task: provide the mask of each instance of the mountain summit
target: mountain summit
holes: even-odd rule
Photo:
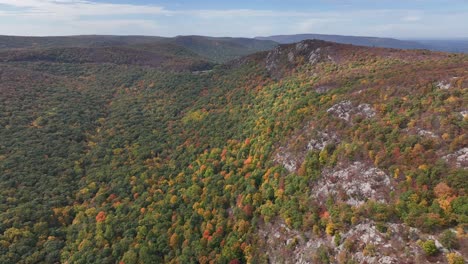
[[[377,47],[395,48],[402,49],[424,49],[428,47],[417,42],[411,41],[406,41],[390,38],[365,37],[359,36],[326,35],[320,34],[299,34],[297,35],[280,35],[265,37],[256,37],[256,39],[263,40],[269,40],[277,42],[283,44],[287,44],[299,42],[305,40],[321,40],[345,44],[351,44],[360,46]]]

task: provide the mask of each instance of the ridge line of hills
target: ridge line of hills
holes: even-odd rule
[[[52,48],[90,48],[127,47],[151,52],[168,54],[170,55],[178,52],[195,54],[211,62],[221,63],[259,51],[268,50],[276,46],[277,42],[259,40],[244,38],[218,38],[195,36],[180,36],[172,38],[141,36],[101,36],[93,35],[91,36],[49,37],[28,37],[0,36],[0,51],[16,49],[30,51],[36,49],[40,50]],[[169,50],[171,46],[176,50]]]
[[[435,51],[453,52],[462,53],[468,53],[468,39],[444,40],[404,40],[392,38],[361,36],[328,35],[320,34],[298,34],[296,35],[279,35],[264,37],[255,37],[255,39],[264,40],[271,40],[283,44],[294,43],[309,39],[313,39],[322,40],[346,44],[351,44],[361,46],[395,48],[404,49],[427,49]]]
[[[232,63],[245,57],[262,51],[266,52],[285,44],[279,44],[271,40],[263,40],[243,38],[220,38],[197,36],[179,36],[172,38],[137,36],[81,36],[59,37],[22,37],[0,36],[0,61],[21,63],[28,62],[82,63],[111,63],[121,65],[135,65],[180,71],[202,72],[212,69],[216,64]],[[416,47],[404,42],[392,39],[390,44],[387,39],[369,38],[355,38],[335,39],[335,36],[325,36],[323,41],[366,47],[375,47],[375,40],[381,40],[377,44],[386,48],[403,47]],[[308,39],[312,35],[300,35],[291,40]],[[289,41],[275,39],[280,42],[287,42]]]
[[[177,36],[172,38],[152,36],[128,36],[94,35],[43,37],[0,36],[0,51],[15,49],[20,49],[31,51],[31,49],[65,48],[69,47],[82,48],[126,47],[154,53],[165,53],[165,55],[173,53],[184,53],[190,57],[199,57],[209,62],[222,63],[260,51],[270,50],[279,44],[289,44],[311,39],[323,40],[333,42],[360,46],[405,49],[427,49],[436,51],[455,52],[468,52],[468,41],[461,40],[455,41],[406,41],[388,38],[312,34],[300,34],[298,35],[282,35],[266,37],[244,38],[192,36]],[[170,51],[170,47],[174,47],[175,51]],[[155,64],[150,62],[144,62],[150,65]],[[159,58],[152,61],[159,61]]]
[[[296,35],[277,35],[265,37],[255,37],[255,39],[264,40],[271,40],[281,44],[289,44],[298,42],[309,39],[310,40],[316,39],[317,40],[321,40],[345,44],[351,44],[359,46],[380,47],[392,48],[407,49],[426,49],[429,47],[415,41],[406,41],[393,38],[365,37],[367,36],[351,36],[335,35],[313,34],[298,34]]]

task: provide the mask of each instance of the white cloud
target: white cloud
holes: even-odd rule
[[[347,20],[345,18],[333,17],[326,17],[328,18],[321,17],[318,17],[314,18],[310,18],[299,22],[295,28],[295,32],[296,30],[298,34],[299,33],[322,32],[328,28],[328,27],[332,26],[337,23],[343,23]]]
[[[229,10],[202,10],[180,11],[179,13],[187,14],[192,15],[198,16],[204,18],[223,18],[244,17],[305,17],[310,16],[311,13],[305,12],[295,12],[285,11],[283,12],[279,11],[263,10],[241,9],[233,9]]]
[[[0,4],[22,9],[20,14],[27,16],[42,16],[67,18],[67,19],[80,17],[81,16],[98,16],[103,15],[107,16],[116,15],[146,14],[161,15],[169,15],[172,13],[160,6],[148,5],[116,4],[108,3],[99,3],[82,0],[23,0],[0,0]],[[18,15],[18,12],[13,12],[17,15]]]
[[[46,36],[75,35],[109,34],[114,35],[138,35],[142,34],[147,35],[157,35],[162,28],[153,21],[143,20],[94,20],[78,21],[73,21],[58,23],[43,22],[39,21],[36,23],[17,23],[13,26],[8,24],[0,23],[0,30],[1,34],[12,35],[23,35]]]
[[[422,20],[422,17],[420,16],[416,16],[408,15],[410,16],[406,16],[401,19],[401,21],[408,22],[416,22]]]
[[[374,36],[391,36],[399,38],[415,39],[416,38],[457,38],[466,37],[468,34],[466,26],[468,23],[468,12],[463,13],[451,14],[436,14],[428,15],[415,23],[414,21],[397,21],[379,24],[362,29]]]
[[[0,34],[21,35],[63,35],[86,34],[131,34],[172,36],[182,34],[194,34],[220,36],[248,36],[282,34],[310,33],[401,37],[424,37],[437,36],[444,37],[467,36],[468,15],[466,11],[455,9],[449,12],[420,10],[384,9],[350,10],[320,11],[299,10],[295,11],[241,9],[219,10],[170,10],[158,5],[99,3],[92,0],[0,0]]]
[[[105,3],[99,3],[86,0],[20,0],[0,0],[0,4],[25,9],[20,12],[25,15],[36,15],[40,14],[62,16],[91,16],[104,15],[108,16],[115,15],[130,15],[134,14],[149,15],[187,15],[196,16],[204,18],[218,18],[241,17],[302,17],[310,15],[306,12],[286,12],[266,10],[240,9],[216,10],[188,10],[170,11],[160,6],[150,5],[121,4]]]

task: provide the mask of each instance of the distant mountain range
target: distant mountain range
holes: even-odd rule
[[[376,47],[396,48],[403,49],[423,49],[427,47],[419,43],[411,41],[405,41],[389,38],[366,37],[352,36],[331,35],[313,34],[300,34],[298,35],[281,35],[266,37],[256,37],[256,39],[261,40],[269,40],[274,41],[281,44],[287,44],[299,42],[305,40],[310,40],[314,39],[327,41],[345,44],[349,44],[361,46]]]
[[[468,39],[454,40],[402,40],[391,38],[365,37],[359,36],[328,35],[318,34],[299,34],[297,35],[280,35],[264,37],[257,37],[254,39],[263,40],[267,40],[274,41],[281,44],[287,44],[299,42],[305,40],[310,40],[314,39],[327,41],[345,44],[349,44],[361,46],[393,48],[402,49],[427,49],[436,51],[453,52],[457,52],[468,53]]]
[[[30,37],[8,36],[0,36],[0,50],[25,49],[30,53],[31,49],[40,50],[52,48],[84,48],[123,47],[160,53],[162,51],[167,52],[169,46],[174,48],[171,52],[193,53],[206,59],[212,62],[221,63],[253,53],[272,49],[278,45],[275,41],[261,40],[246,38],[221,38],[198,36],[178,36],[173,38],[169,38],[149,36],[119,36],[85,35],[83,36],[53,37]],[[185,51],[180,50],[185,48]]]
[[[432,50],[449,52],[468,53],[468,37],[467,39],[447,40],[418,40],[418,42],[428,47]]]
[[[117,36],[95,35],[51,37],[36,37],[0,36],[0,62],[47,62],[70,63],[111,63],[123,65],[136,65],[177,70],[204,70],[212,68],[214,64],[221,64],[252,54],[263,51],[271,50],[281,44],[295,43],[310,39],[322,40],[332,42],[359,46],[393,48],[398,49],[422,49],[447,52],[463,52],[468,53],[468,39],[452,40],[429,40],[411,41],[386,38],[312,34],[311,34],[303,34],[299,35],[282,35],[266,37],[246,38],[213,37],[199,36],[179,36],[171,38],[152,36]]]

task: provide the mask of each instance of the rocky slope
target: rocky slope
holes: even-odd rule
[[[428,258],[421,248],[421,241],[434,241],[439,252],[449,253],[454,248],[447,248],[439,241],[444,236],[440,230],[425,227],[423,232],[418,225],[403,223],[389,215],[383,223],[372,217],[351,220],[352,224],[344,224],[337,233],[333,224],[336,220],[330,220],[330,205],[325,204],[331,199],[336,203],[348,204],[349,213],[358,211],[372,203],[397,205],[402,202],[399,196],[404,190],[401,179],[405,177],[407,182],[410,176],[402,174],[397,164],[401,164],[394,152],[391,156],[391,161],[385,165],[373,152],[343,157],[341,153],[357,151],[345,150],[360,140],[365,146],[376,139],[358,136],[363,125],[369,129],[372,123],[382,124],[391,122],[388,115],[396,109],[382,111],[379,104],[394,100],[405,100],[409,97],[425,96],[427,91],[411,88],[421,84],[430,86],[439,94],[444,90],[463,94],[459,107],[450,111],[449,116],[467,122],[463,112],[466,107],[466,80],[466,60],[460,65],[447,71],[446,66],[417,69],[417,80],[407,76],[395,76],[389,73],[394,71],[391,65],[373,72],[374,83],[369,83],[365,71],[347,72],[347,78],[361,76],[365,79],[346,92],[346,97],[335,96],[334,102],[322,108],[324,114],[317,117],[309,117],[306,124],[297,128],[277,149],[273,160],[282,166],[294,177],[311,177],[316,180],[309,184],[308,197],[322,209],[317,212],[327,225],[327,236],[304,227],[298,229],[280,220],[270,220],[259,225],[259,240],[264,241],[263,248],[267,251],[268,261],[272,263],[366,263],[443,263],[447,261],[442,253]],[[309,89],[324,96],[343,87],[344,83],[336,83],[336,76],[340,76],[352,60],[355,64],[354,54],[371,60],[387,59],[404,61],[407,66],[413,63],[443,60],[446,54],[436,54],[419,51],[407,52],[385,49],[367,49],[315,41],[306,41],[295,44],[282,46],[264,56],[263,61],[266,69],[273,78],[283,80],[291,73],[300,72],[324,80],[317,65],[328,65],[335,78],[328,81],[314,82]],[[431,114],[435,109],[428,108],[419,113],[418,119],[405,124],[401,123],[384,133],[407,135],[431,142],[431,162],[446,161],[452,169],[461,168],[460,174],[465,182],[468,177],[466,166],[467,158],[463,147],[466,143],[466,123],[460,126],[460,139],[463,143],[457,147],[446,148],[443,137],[447,136],[438,121],[426,125],[420,122]],[[467,258],[466,237],[461,226],[457,232],[462,244],[454,254]],[[422,170],[427,166],[416,160],[406,160],[407,167],[415,166]],[[324,157],[334,160],[331,166],[322,166],[318,160]],[[373,134],[385,143],[389,135]],[[418,151],[416,155],[428,155]],[[406,114],[401,109],[399,114]],[[399,65],[401,71],[405,66]],[[464,190],[459,194],[464,195]]]

